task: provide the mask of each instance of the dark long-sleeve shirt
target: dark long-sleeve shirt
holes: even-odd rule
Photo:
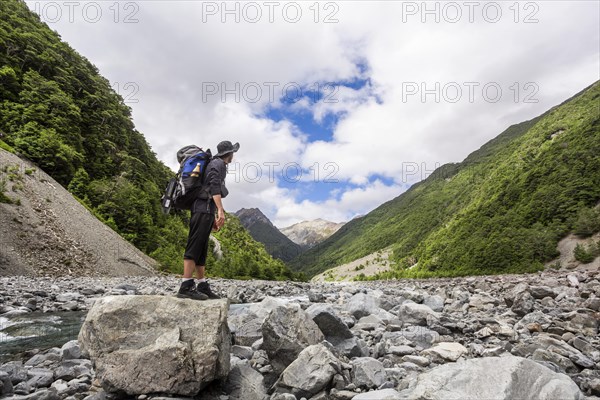
[[[220,157],[216,157],[208,163],[203,188],[203,190],[199,192],[199,196],[194,203],[192,210],[193,213],[197,212],[206,213],[216,213],[216,205],[211,196],[220,195],[224,199],[228,194],[228,190],[225,185],[225,180],[227,173],[227,167],[224,161]],[[210,198],[206,197],[206,192],[209,192]]]

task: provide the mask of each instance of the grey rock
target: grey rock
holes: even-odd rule
[[[33,367],[39,365],[43,363],[47,360],[48,356],[47,354],[43,354],[39,353],[40,354],[36,354],[27,360],[24,365],[28,367]]]
[[[27,382],[31,387],[36,388],[49,387],[54,380],[54,374],[52,370],[45,368],[32,368],[27,371],[29,380]]]
[[[406,324],[415,325],[426,326],[427,324],[428,317],[432,317],[438,320],[439,315],[426,305],[406,302],[399,307],[398,316],[401,321]]]
[[[419,356],[413,355],[407,355],[402,357],[402,361],[412,363],[420,367],[426,367],[430,365],[431,361],[426,357]]]
[[[530,294],[536,299],[542,299],[546,297],[556,298],[557,294],[553,289],[547,286],[533,286],[529,288],[529,290]]]
[[[579,350],[584,354],[595,362],[600,362],[600,350],[593,346],[587,341],[581,337],[575,337],[570,342],[573,346],[575,348]]]
[[[327,340],[333,343],[342,340],[352,338],[353,335],[349,328],[342,320],[331,305],[327,304],[313,304],[305,311],[308,315],[317,325]]]
[[[229,303],[227,299],[203,301],[203,302],[167,296],[141,295],[101,297],[89,312],[79,334],[79,341],[83,354],[90,357],[95,363],[96,375],[104,389],[109,392],[121,391],[131,395],[159,392],[167,394],[193,396],[213,380],[225,378],[229,372],[231,338],[227,322]]]
[[[232,354],[240,358],[240,359],[244,359],[251,360],[254,353],[254,350],[250,347],[245,346],[234,345],[231,349]]]
[[[552,324],[552,319],[545,314],[540,311],[536,311],[529,313],[522,317],[514,326],[515,330],[524,332],[527,331],[527,326],[531,324],[535,324],[536,323],[540,325],[543,330],[547,330]]]
[[[262,339],[262,327],[263,319],[259,318],[255,313],[249,311],[242,314],[233,315],[228,318],[228,323],[235,340],[235,344],[243,346],[250,346],[255,342]]]
[[[30,393],[34,388],[31,387],[27,381],[22,381],[13,387],[13,390],[14,394],[22,395],[26,395]]]
[[[559,354],[546,350],[542,349],[538,349],[534,351],[531,359],[535,361],[549,362],[559,367],[561,372],[573,373],[577,373],[579,370],[572,361],[568,358]]]
[[[422,303],[424,300],[424,294],[420,291],[409,288],[405,288],[405,289],[400,290],[399,295],[404,298],[408,299],[416,303]]]
[[[297,400],[296,396],[290,393],[274,393],[270,398],[270,400]]]
[[[357,293],[349,299],[345,306],[346,311],[348,312],[357,319],[367,316],[371,314],[377,314],[381,310],[378,306],[375,298],[367,294],[363,293]]]
[[[81,357],[81,350],[79,345],[77,341],[75,339],[64,344],[61,348],[61,356],[62,360],[77,359]]]
[[[385,382],[386,376],[385,368],[381,362],[371,357],[359,357],[352,360],[352,368],[353,382],[357,387],[368,388],[377,388]]]
[[[600,298],[594,297],[596,298],[591,298],[587,299],[584,303],[584,307],[596,311],[600,311]]]
[[[313,320],[296,304],[291,304],[288,306],[281,306],[273,309],[266,318],[262,326],[263,344],[263,349],[267,352],[270,361],[275,371],[281,372],[296,359],[302,350],[308,346],[317,344],[324,340],[324,336]]]
[[[25,396],[19,397],[18,396],[18,400],[59,400],[60,398],[57,392],[54,388],[45,389],[39,390]]]
[[[352,400],[396,400],[403,399],[399,392],[394,389],[385,389],[381,390],[377,390],[363,393],[357,395],[352,398]]]
[[[237,364],[231,370],[224,385],[225,392],[234,399],[263,400],[267,397],[266,393],[266,389],[264,385],[264,379],[261,374],[246,364]]]
[[[423,301],[423,304],[427,306],[436,312],[440,312],[443,311],[444,305],[444,300],[441,296],[435,295],[431,295],[433,296],[426,296]]]
[[[456,361],[462,356],[468,353],[468,350],[464,346],[459,343],[451,342],[441,342],[429,349],[423,351],[422,354],[430,356],[436,360],[441,361]]]
[[[378,328],[382,328],[385,325],[382,319],[377,316],[372,314],[373,315],[366,316],[359,319],[353,328],[355,330],[372,331]]]
[[[292,392],[297,398],[304,397],[309,398],[313,395],[319,392],[328,386],[336,373],[340,373],[342,369],[340,362],[325,344],[318,344],[307,347],[299,354],[297,359],[286,368],[281,375],[279,380],[276,384],[277,388]]]
[[[62,362],[58,368],[54,372],[54,379],[56,380],[60,379],[69,380],[76,378],[82,375],[92,375],[92,364],[90,360],[84,359],[73,359],[71,360],[67,360]]]
[[[597,336],[600,325],[600,313],[593,312],[585,309],[581,309],[565,315],[566,321],[560,325],[566,330],[577,334],[581,333],[586,336],[593,337]]]
[[[332,390],[331,395],[331,399],[334,400],[352,400],[357,394],[358,393],[352,391],[346,390]],[[295,400],[295,396],[294,399],[292,400]]]
[[[320,303],[324,301],[325,299],[324,295],[320,292],[313,290],[309,290],[308,293],[308,298],[310,302],[316,303]]]
[[[527,359],[511,356],[504,357],[491,357],[467,360],[440,366],[418,376],[416,384],[406,398],[412,400],[481,399],[526,399],[553,400],[583,400],[584,396],[576,385],[568,376],[553,372],[547,368]]]
[[[469,301],[469,306],[472,307],[483,310],[492,308],[499,304],[499,300],[487,293],[483,292],[479,293],[470,296]]]
[[[440,337],[439,333],[436,332],[425,327],[414,326],[412,327],[408,327],[400,332],[398,332],[399,336],[400,337],[408,341],[426,348],[430,347],[434,343],[439,341]]]
[[[0,366],[0,371],[5,372],[9,375],[12,384],[15,385],[19,383],[28,379],[27,370],[23,367],[23,363],[20,361],[10,361]]]
[[[136,292],[138,291],[137,287],[133,285],[125,283],[124,283],[117,285],[113,288],[119,290],[123,290],[127,292],[131,291]]]
[[[504,300],[508,307],[512,306],[516,297],[521,294],[529,290],[529,286],[526,282],[521,282],[504,294]]]
[[[4,371],[0,371],[0,395],[8,395],[13,393],[13,385],[11,381],[10,375],[6,372]]]
[[[520,293],[515,296],[514,301],[510,309],[516,314],[520,316],[523,316],[531,312],[534,308],[535,300],[532,296],[528,291],[525,291]]]
[[[287,304],[282,300],[274,297],[266,296],[260,303],[251,305],[248,310],[253,313],[262,321],[267,317],[270,312],[276,308],[281,306],[285,306]]]
[[[388,350],[388,353],[400,356],[409,355],[414,354],[416,350],[413,347],[404,345],[399,345],[401,346],[390,346]]]

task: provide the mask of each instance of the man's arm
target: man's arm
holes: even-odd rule
[[[221,182],[221,171],[211,162],[211,167],[208,172],[209,191],[215,204],[217,208],[217,213],[216,226],[218,230],[224,225],[225,221],[225,215],[224,208],[222,203]]]
[[[216,223],[217,229],[219,229],[224,225],[225,221],[225,214],[224,209],[222,203],[222,199],[220,194],[216,194],[218,195],[213,195],[213,200],[214,200],[217,207],[217,216]]]

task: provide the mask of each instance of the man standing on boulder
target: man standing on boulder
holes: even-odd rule
[[[221,201],[229,194],[225,184],[225,180],[227,172],[227,165],[231,163],[235,152],[239,150],[239,143],[233,144],[229,141],[223,141],[217,145],[218,152],[208,164],[202,189],[192,207],[192,214],[189,227],[189,234],[184,257],[184,273],[182,282],[177,295],[179,297],[201,300],[221,298],[213,292],[205,278],[205,270],[210,234],[212,230],[218,230],[225,224],[225,212]],[[195,269],[199,281],[196,286],[192,276]]]

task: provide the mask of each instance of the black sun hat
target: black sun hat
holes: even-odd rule
[[[239,143],[232,144],[230,141],[221,141],[217,146],[218,153],[214,157],[219,157],[232,152],[236,152],[238,151],[240,146]]]

